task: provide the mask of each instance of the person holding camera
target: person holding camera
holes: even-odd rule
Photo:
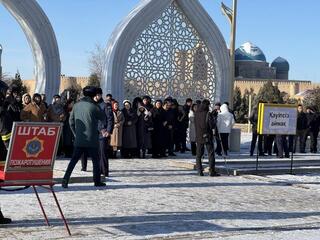
[[[213,132],[216,126],[216,116],[209,111],[210,102],[207,100],[203,100],[195,113],[195,117],[194,121],[195,125],[196,141],[197,148],[196,159],[196,165],[199,176],[204,176],[203,172],[202,159],[204,152],[204,147],[206,147],[208,153],[209,167],[209,176],[220,176],[215,170],[215,164],[214,141],[214,136]]]

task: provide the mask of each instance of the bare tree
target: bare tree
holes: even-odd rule
[[[8,73],[2,73],[1,79],[0,80],[1,80],[7,84],[8,85],[10,85],[12,81],[14,78]]]
[[[106,57],[106,53],[104,49],[101,45],[102,44],[96,44],[94,50],[90,52],[89,53],[89,67],[90,73],[95,75],[97,76],[99,81],[101,81],[103,73],[104,64]]]

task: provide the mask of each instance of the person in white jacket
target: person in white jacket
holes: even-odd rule
[[[217,125],[218,131],[219,132],[223,148],[223,151],[226,156],[229,149],[229,146],[228,139],[235,122],[233,114],[229,112],[229,109],[227,104],[223,104],[220,109],[221,111],[218,115],[217,121]]]

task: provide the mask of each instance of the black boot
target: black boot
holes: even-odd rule
[[[211,177],[222,176],[214,170],[209,170],[209,176]]]
[[[12,222],[13,221],[9,218],[5,218],[2,213],[0,209],[0,224],[8,224]]]
[[[200,171],[198,171],[198,175],[200,176],[204,176],[204,174],[202,170]]]

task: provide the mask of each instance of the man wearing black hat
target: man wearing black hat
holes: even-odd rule
[[[74,146],[74,152],[63,179],[62,187],[67,188],[70,177],[73,170],[78,161],[83,153],[88,153],[92,157],[93,167],[93,175],[94,185],[97,187],[106,185],[100,181],[100,176],[99,157],[98,153],[99,149],[99,140],[98,121],[105,121],[105,114],[96,104],[93,99],[96,96],[97,88],[88,86],[83,89],[83,93],[84,97],[79,102],[75,104],[73,109],[70,115],[69,123],[72,131],[75,137]]]

